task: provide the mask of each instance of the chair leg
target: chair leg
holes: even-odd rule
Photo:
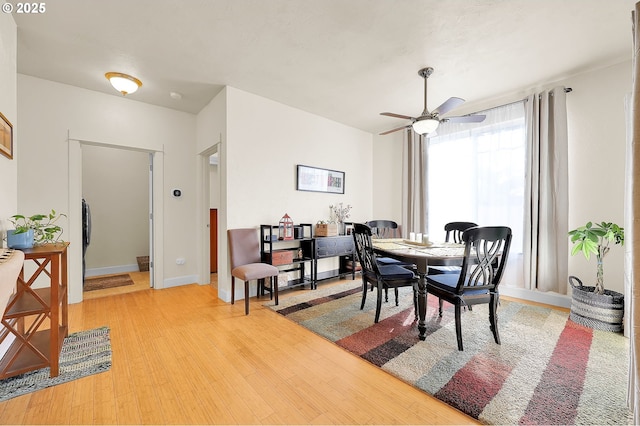
[[[440,297],[439,302],[439,317],[442,317],[443,313],[443,301]]]
[[[363,310],[366,300],[366,298],[368,290],[367,282],[366,282],[363,277],[362,286],[362,298],[360,310]]]
[[[494,338],[496,343],[500,345],[500,339],[498,329],[497,306],[498,308],[499,294],[492,294],[491,299],[489,305],[489,312],[490,328],[493,333]]]
[[[377,289],[377,293],[376,310],[374,323],[378,323],[380,315],[382,299],[382,284],[378,282]]]
[[[233,275],[231,278],[231,304],[233,305],[235,301],[235,278]]]
[[[249,313],[249,283],[248,281],[244,281],[244,289],[245,309],[245,315],[248,315]]]
[[[462,308],[461,305],[457,304],[455,306],[455,319],[456,333],[458,348],[459,351],[463,351],[462,335],[461,326],[461,312]]]
[[[279,304],[278,293],[278,288],[277,277],[272,277],[274,276],[270,277],[270,278],[272,290],[275,295],[275,305],[277,305]]]
[[[416,287],[414,286],[413,290],[414,308],[415,320],[417,321],[419,320],[418,309],[418,291]]]
[[[388,287],[385,287],[385,302],[388,302]]]
[[[395,294],[395,298],[396,306],[399,306],[399,292],[397,286],[394,290]]]

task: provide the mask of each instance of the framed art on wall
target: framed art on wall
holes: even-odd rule
[[[323,192],[344,194],[345,188],[345,173],[338,171],[313,167],[302,165],[297,165],[297,185],[296,189],[300,191],[306,191]]]
[[[3,120],[0,120],[0,152],[11,160],[13,157],[13,128],[11,124],[7,118],[0,112],[0,118]]]

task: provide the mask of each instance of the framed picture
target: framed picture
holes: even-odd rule
[[[345,173],[338,171],[313,167],[302,165],[297,165],[297,190],[302,191],[307,191],[322,192],[344,194],[345,188]]]
[[[11,124],[7,118],[0,112],[0,118],[3,120],[0,120],[0,152],[11,160],[13,157],[13,129]]]

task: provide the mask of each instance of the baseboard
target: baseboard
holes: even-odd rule
[[[163,288],[167,288],[180,286],[190,284],[194,284],[198,282],[198,275],[190,275],[188,276],[177,277],[165,279],[163,283]]]
[[[139,268],[137,264],[132,264],[130,265],[123,265],[106,267],[98,268],[86,269],[85,273],[85,277],[89,277],[105,275],[133,272],[138,272]]]
[[[534,291],[526,289],[501,286],[499,289],[500,294],[507,296],[525,300],[540,303],[566,308],[571,308],[571,297],[566,295],[561,295],[557,293],[549,292],[544,292]]]

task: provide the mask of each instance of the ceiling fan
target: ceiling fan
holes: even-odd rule
[[[381,115],[411,120],[409,124],[380,133],[380,135],[385,135],[393,132],[412,127],[415,132],[424,135],[434,132],[441,122],[448,122],[464,123],[481,122],[485,120],[486,115],[470,115],[442,118],[440,116],[463,104],[466,100],[456,97],[451,97],[430,113],[427,108],[427,80],[434,70],[432,67],[426,67],[417,72],[424,80],[424,109],[422,113],[419,117],[414,117],[388,112],[382,112]]]

